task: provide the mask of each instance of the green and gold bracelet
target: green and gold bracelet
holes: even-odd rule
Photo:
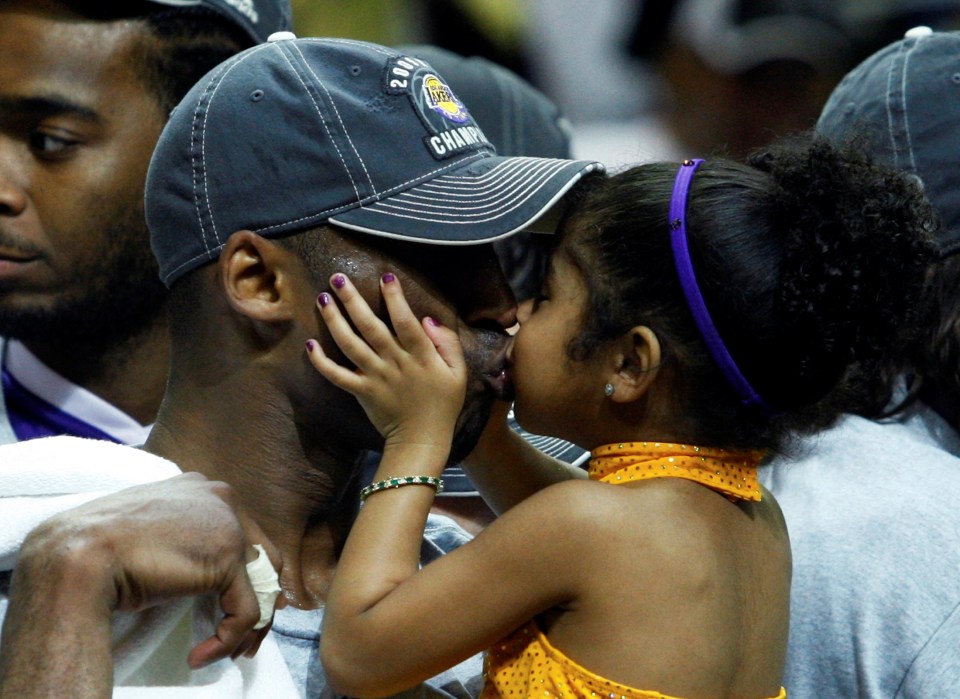
[[[397,488],[408,485],[424,485],[433,487],[437,493],[443,492],[443,480],[437,477],[423,476],[406,476],[402,477],[391,477],[371,484],[363,488],[360,492],[360,498],[361,502],[365,501],[371,494],[384,490],[393,488]]]

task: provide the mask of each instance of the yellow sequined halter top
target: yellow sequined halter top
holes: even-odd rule
[[[761,501],[761,492],[757,476],[757,468],[764,455],[763,451],[737,451],[661,442],[623,442],[598,447],[592,451],[588,472],[591,479],[606,483],[617,484],[656,478],[681,478],[694,481],[723,494],[731,500]]]

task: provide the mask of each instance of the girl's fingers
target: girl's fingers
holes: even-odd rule
[[[396,336],[403,348],[412,353],[432,351],[433,344],[424,333],[419,320],[414,314],[405,298],[400,282],[393,273],[386,273],[381,278],[381,289]]]
[[[355,394],[361,389],[363,378],[354,371],[343,366],[328,357],[317,340],[311,339],[306,342],[307,353],[311,363],[318,372],[331,383],[339,388]]]
[[[342,312],[330,293],[324,292],[317,297],[317,303],[323,320],[330,335],[347,360],[362,370],[367,371],[379,361],[378,355],[364,339],[358,335]]]
[[[451,329],[444,326],[434,319],[429,317],[423,319],[422,326],[427,338],[449,367],[454,370],[465,374],[466,370],[465,361],[459,335]]]
[[[381,291],[390,317],[393,330],[377,316],[346,275],[339,273],[331,276],[331,285],[347,314],[343,313],[331,294],[324,292],[317,298],[321,314],[332,337],[346,358],[356,369],[344,367],[326,356],[319,343],[314,340],[307,343],[308,354],[313,365],[323,376],[336,385],[355,394],[364,390],[365,381],[377,376],[386,377],[412,360],[426,368],[439,359],[452,368],[462,367],[464,363],[458,337],[455,332],[436,323],[428,329],[414,314],[405,298],[399,281],[393,273],[385,273],[380,280]]]
[[[345,274],[337,273],[332,276],[330,281],[335,293],[345,309],[357,332],[350,331],[354,337],[353,341],[361,343],[373,349],[378,356],[382,357],[391,351],[395,346],[395,341],[389,328],[373,311],[367,302]]]

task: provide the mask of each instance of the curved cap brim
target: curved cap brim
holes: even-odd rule
[[[452,245],[471,245],[494,241],[528,229],[586,174],[604,169],[598,162],[535,158],[494,156],[473,161],[395,194],[332,216],[330,222],[348,229],[375,235],[426,243]]]

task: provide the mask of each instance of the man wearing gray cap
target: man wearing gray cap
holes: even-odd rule
[[[9,445],[1,457],[37,464],[96,459],[118,479],[136,477],[149,461],[159,478],[180,470],[198,472],[220,484],[190,474],[116,493],[53,517],[26,537],[12,580],[0,656],[0,697],[53,696],[67,687],[73,697],[102,696],[113,685],[150,684],[196,692],[199,684],[229,689],[226,696],[328,696],[316,649],[330,579],[359,504],[360,454],[383,443],[356,401],[321,378],[305,356],[304,341],[319,335],[327,351],[337,354],[317,315],[315,297],[346,270],[377,309],[380,276],[399,275],[413,309],[457,330],[471,374],[451,456],[458,460],[474,446],[495,398],[510,398],[504,368],[507,328],[515,322],[515,301],[489,243],[535,225],[596,162],[497,156],[467,108],[428,63],[397,51],[357,41],[301,39],[282,34],[221,64],[196,85],[174,111],[159,140],[147,178],[146,215],[162,280],[170,289],[171,372],[160,414],[143,450],[65,437]],[[466,696],[479,688],[477,659],[410,691],[409,696]],[[252,544],[262,544],[278,570],[283,605],[267,634],[273,603],[268,577],[243,572]],[[423,559],[437,555],[447,532],[428,532]],[[220,611],[193,599],[204,592],[219,596]],[[32,622],[57,611],[57,627]],[[263,641],[256,659],[239,658]],[[74,473],[51,473],[59,485]],[[184,614],[194,622],[183,634]]]
[[[569,125],[554,103],[516,74],[482,57],[476,56],[465,57],[432,45],[410,45],[398,47],[400,51],[426,61],[442,75],[452,89],[469,107],[471,113],[500,155],[563,158],[571,158]],[[551,237],[540,234],[523,232],[494,242],[493,246],[516,298],[521,302],[540,293],[548,259]],[[475,535],[495,517],[460,465],[447,467],[444,473],[444,488],[435,501],[434,511],[451,517],[469,532]],[[510,411],[506,420],[511,428],[549,456],[568,463],[582,464],[589,454],[578,447],[556,437],[529,434],[520,428]],[[371,453],[368,468],[371,477],[379,460],[379,455]],[[491,419],[500,419],[499,410]]]
[[[839,83],[821,114],[815,131],[829,138],[857,143],[879,162],[905,170],[918,177],[944,224],[940,238],[941,260],[933,275],[935,304],[913,380],[920,384],[920,400],[893,419],[872,420],[853,415],[805,445],[806,453],[798,462],[780,460],[767,470],[765,483],[781,504],[790,533],[794,563],[790,632],[785,683],[792,697],[927,697],[956,695],[960,687],[960,463],[960,443],[956,431],[960,401],[960,157],[960,33],[935,33],[921,26],[864,61]]]
[[[166,291],[157,279],[156,264],[149,252],[143,210],[143,185],[149,158],[170,110],[199,78],[219,62],[290,26],[289,0],[160,0],[129,2],[93,2],[89,0],[1,0],[0,5],[0,370],[0,444],[62,433],[141,444],[159,406],[167,371]]]

